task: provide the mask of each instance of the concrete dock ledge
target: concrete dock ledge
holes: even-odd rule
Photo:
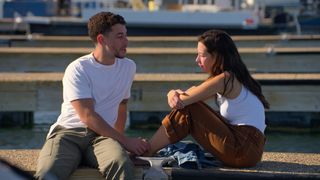
[[[320,154],[312,153],[299,153],[277,152],[265,152],[262,161],[257,166],[250,168],[233,168],[223,167],[207,168],[199,170],[193,170],[177,168],[164,168],[165,171],[171,179],[185,179],[196,178],[211,179],[215,178],[222,179],[257,179],[255,178],[264,179],[284,178],[295,179],[320,179]],[[31,173],[34,173],[38,156],[39,150],[0,150],[0,158],[8,161],[12,164],[17,166]],[[89,168],[85,168],[81,167],[72,175],[71,179],[89,179],[87,178],[102,179],[97,170]],[[135,169],[135,179],[142,179],[143,171],[148,167],[137,166]]]

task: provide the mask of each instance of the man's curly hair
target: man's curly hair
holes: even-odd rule
[[[101,12],[93,16],[89,19],[87,27],[88,27],[88,32],[89,36],[91,39],[95,44],[97,43],[97,39],[96,39],[99,34],[104,34],[110,32],[113,25],[118,24],[126,25],[126,23],[123,17],[117,14],[114,14],[110,12]]]

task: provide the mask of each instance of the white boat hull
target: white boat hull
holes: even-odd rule
[[[192,28],[201,27],[226,27],[246,29],[255,29],[258,27],[258,23],[259,19],[255,16],[253,12],[249,11],[226,11],[210,13],[206,12],[188,12],[166,11],[135,11],[128,9],[119,9],[115,8],[107,9],[87,9],[83,8],[82,11],[82,17],[84,21],[87,21],[90,17],[99,12],[104,11],[110,11],[114,13],[122,15],[126,20],[128,26],[145,27],[194,27]]]

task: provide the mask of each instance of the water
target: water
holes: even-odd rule
[[[288,152],[311,153],[320,153],[320,133],[288,133],[270,132],[266,132],[267,140],[265,148],[265,151],[272,152]],[[4,129],[5,128],[0,129],[0,149],[40,149],[44,142],[47,131],[47,128],[41,128],[37,127],[39,128],[27,129],[16,128]],[[154,129],[128,129],[125,134],[132,137],[143,137],[150,138],[156,130]],[[188,136],[187,140],[192,140],[192,138]]]

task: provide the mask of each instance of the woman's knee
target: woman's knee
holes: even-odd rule
[[[189,114],[188,110],[188,106],[182,109],[174,109],[169,113],[167,117],[169,118],[167,119],[174,120],[180,124],[184,123],[188,123],[186,122],[189,121]]]
[[[163,119],[162,124],[166,130],[166,131],[169,136],[171,142],[173,143],[183,138],[189,134],[190,130],[190,124],[191,126],[190,117],[188,111],[185,109],[174,109]]]

